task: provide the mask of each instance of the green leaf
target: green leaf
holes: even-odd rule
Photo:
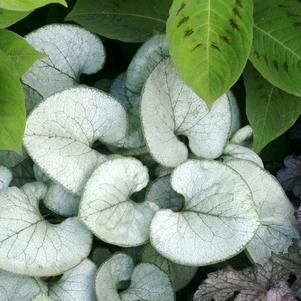
[[[0,7],[0,28],[5,28],[10,26],[24,18],[32,12],[30,11],[23,12],[18,11],[14,11],[2,9]]]
[[[127,42],[142,42],[146,40],[156,32],[165,32],[165,24],[168,17],[168,11],[172,1],[170,0],[151,0],[153,1],[145,0],[123,0],[125,1],[113,0],[109,1],[105,0],[78,0],[70,14],[67,16],[66,20],[76,22],[91,31],[99,34],[108,38],[121,40]]]
[[[254,0],[254,40],[250,58],[253,64],[260,73],[270,82],[277,87],[289,93],[297,96],[301,96],[301,50],[300,46],[301,40],[301,4],[296,0]]]
[[[253,8],[252,0],[206,0],[202,1],[194,0],[175,0],[170,11],[170,16],[167,23],[167,36],[170,49],[170,53],[176,65],[178,71],[186,83],[191,86],[193,90],[207,102],[211,103],[223,94],[237,81],[245,66],[251,49],[253,20],[252,18]]]
[[[23,38],[17,34],[11,31],[4,29],[0,29],[0,48],[11,60],[14,64],[16,69],[21,77],[37,59],[41,59],[45,57],[45,55],[37,51]]]
[[[33,10],[51,3],[56,3],[61,4],[67,7],[67,4],[65,0],[0,0],[0,8],[7,9],[5,10],[22,11],[26,11]]]
[[[247,94],[246,103],[246,107],[248,119],[253,129],[254,135],[253,147],[256,152],[259,152],[270,142],[281,135],[293,125],[301,113],[301,98],[288,94],[272,85],[267,81],[250,65],[248,65],[244,73],[244,78]]]
[[[0,116],[0,149],[15,151],[21,153],[22,151],[22,141],[26,118],[25,109],[23,89],[19,79],[19,75],[12,62],[8,56],[6,56],[0,49],[0,109],[1,107]]]

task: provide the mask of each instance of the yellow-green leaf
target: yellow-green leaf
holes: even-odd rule
[[[191,86],[194,91],[207,102],[211,103],[222,95],[237,81],[245,66],[250,52],[252,41],[253,21],[252,17],[253,11],[253,0],[248,0],[174,0],[173,4],[170,11],[170,16],[167,23],[167,35],[170,49],[170,53],[176,65],[177,70],[187,84]]]

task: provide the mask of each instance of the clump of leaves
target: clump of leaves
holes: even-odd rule
[[[238,271],[230,267],[209,274],[207,279],[200,285],[198,290],[193,297],[195,301],[227,300],[232,297],[235,297],[235,300],[248,301],[246,300],[271,301],[279,300],[284,301],[297,301],[301,297],[301,293],[300,289],[301,285],[301,248],[296,244],[289,249],[288,254],[273,255],[269,261],[262,265],[256,263],[253,267]]]
[[[3,161],[11,170],[0,168],[0,267],[7,285],[3,287],[3,294],[15,298],[14,285],[27,288],[25,300],[129,300],[167,301],[175,299],[175,293],[190,282],[199,267],[228,260],[244,250],[254,262],[265,264],[274,253],[286,252],[294,239],[299,239],[299,233],[293,221],[294,209],[276,179],[265,170],[259,156],[248,146],[253,132],[248,128],[240,129],[240,115],[234,95],[229,91],[213,102],[210,108],[181,78],[172,62],[164,35],[155,35],[140,48],[125,75],[118,76],[111,86],[110,93],[80,83],[81,72],[89,74],[100,70],[104,64],[105,52],[102,42],[97,36],[75,25],[48,25],[26,36],[26,40],[35,48],[47,55],[34,63],[21,79],[29,87],[28,100],[31,112],[27,120],[23,143],[26,153],[23,157],[15,157],[9,152],[2,153]],[[22,183],[18,182],[18,187],[9,187],[9,182],[21,174]],[[99,268],[88,258],[91,253]],[[30,172],[29,180],[24,176],[25,170]],[[104,252],[103,245],[110,249]]]
[[[288,155],[284,160],[284,165],[285,167],[278,171],[277,176],[278,179],[281,184],[286,191],[291,192],[299,199],[301,198],[301,156],[293,155]]]

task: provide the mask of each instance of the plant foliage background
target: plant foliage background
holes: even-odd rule
[[[237,99],[242,115],[243,125],[250,124],[253,130],[253,142],[252,149],[260,155],[266,167],[272,174],[277,175],[284,188],[289,194],[295,206],[299,205],[301,166],[300,152],[301,76],[301,3],[297,0],[156,0],[76,0],[38,1],[0,0],[0,149],[22,154],[22,142],[26,120],[25,93],[20,79],[35,61],[45,57],[43,53],[36,50],[22,37],[45,25],[58,23],[77,24],[101,37],[108,56],[103,69],[94,75],[81,75],[80,82],[92,86],[98,81],[101,89],[108,91],[113,79],[126,70],[135,54],[141,45],[155,34],[166,33],[170,54],[177,71],[186,84],[211,107],[214,101],[225,93],[231,88]],[[283,259],[274,257],[264,266],[250,268],[251,262],[243,253],[227,262],[200,268],[188,286],[177,293],[178,300],[191,300],[200,283],[208,277],[208,273],[215,272],[202,285],[196,300],[209,300],[214,297],[227,298],[235,291],[244,291],[244,281],[251,281],[246,275],[265,274],[267,283],[258,280],[252,282],[253,290],[264,292],[274,286],[278,287],[279,281],[287,281],[289,272],[284,269]],[[275,264],[280,269],[276,278],[268,273]],[[299,277],[300,270],[294,267],[290,271]],[[213,295],[217,286],[221,296]],[[207,296],[203,295],[201,289],[210,291]],[[223,288],[231,294],[221,294]],[[225,266],[232,265],[231,271]],[[229,284],[229,278],[233,283]]]

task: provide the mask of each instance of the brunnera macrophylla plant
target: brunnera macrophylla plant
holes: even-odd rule
[[[0,277],[2,282],[0,298],[16,300],[22,295],[22,300],[79,300],[126,300],[175,301],[175,293],[190,282],[199,267],[227,260],[244,250],[255,263],[265,263],[273,253],[286,252],[299,233],[293,221],[294,209],[276,179],[265,170],[259,156],[251,150],[252,129],[248,126],[241,129],[239,111],[235,98],[230,91],[215,101],[210,108],[180,78],[170,58],[164,35],[156,35],[144,44],[134,58],[127,72],[119,76],[113,84],[109,94],[96,88],[80,85],[79,74],[98,72],[104,64],[105,52],[101,40],[80,27],[67,25],[48,25],[30,34],[25,38],[35,48],[48,56],[35,63],[22,79],[29,92],[26,99],[31,112],[28,118],[23,143],[27,155],[17,158],[8,152],[1,152],[0,159],[9,166],[0,167]],[[94,238],[94,247],[102,241],[110,250],[91,247]]]

